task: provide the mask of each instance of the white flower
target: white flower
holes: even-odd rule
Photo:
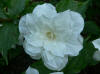
[[[65,74],[62,72],[52,72],[54,73],[49,73],[52,74]]]
[[[100,52],[100,39],[97,39],[92,42],[96,49],[97,48]]]
[[[25,73],[26,74],[39,74],[38,70],[29,66]]]
[[[4,26],[2,25],[4,24],[0,24],[0,27]]]
[[[92,42],[95,48],[99,49],[94,53],[93,57],[95,60],[100,61],[100,39],[97,39]]]
[[[93,56],[94,60],[99,61],[100,61],[100,51],[96,51]]]
[[[39,71],[36,69],[29,66],[25,73],[26,74],[39,74]],[[54,73],[49,73],[52,74],[65,74],[62,72],[52,72]]]
[[[42,5],[38,5],[33,11],[33,12],[22,17],[19,23],[19,27],[20,35],[25,38],[23,46],[25,50],[26,53],[30,55],[33,59],[38,59],[42,58],[44,62],[45,66],[52,70],[56,70],[59,71],[65,67],[68,61],[68,56],[76,56],[80,53],[79,52],[83,47],[83,39],[80,34],[82,32],[84,25],[84,21],[82,17],[79,13],[73,11],[67,10],[63,12],[59,13],[57,13],[55,7],[53,5],[46,3]]]

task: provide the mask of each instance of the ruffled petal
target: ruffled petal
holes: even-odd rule
[[[40,33],[44,33],[44,32],[52,29],[51,23],[52,25],[52,20],[47,17],[41,16],[43,17],[39,16],[41,17],[38,17],[32,14],[27,14],[26,17],[26,24],[27,26],[25,27],[25,26],[23,27],[22,25],[23,28],[26,27],[24,28],[28,27],[26,28],[29,30],[26,30],[31,32],[31,34],[33,34],[39,32]],[[27,34],[29,34],[28,32]]]
[[[52,24],[54,27],[54,31],[57,36],[58,40],[64,40],[62,41],[68,40],[69,40],[69,39],[73,33],[79,35],[82,31],[84,27],[84,21],[82,17],[79,13],[73,11],[67,10],[63,12],[57,14],[57,16],[53,18],[54,22],[53,20],[54,24]]]
[[[20,19],[19,26],[19,30],[21,34],[25,36],[26,35],[35,34],[33,33],[39,32],[43,32],[45,28],[48,28],[48,20],[46,23],[46,18],[44,17],[39,17],[39,18],[36,16],[30,13],[31,14],[28,14],[24,16]]]
[[[58,57],[47,51],[43,51],[42,54],[42,58],[44,62],[44,65],[48,68],[52,70],[56,70],[59,71],[65,67],[68,61],[68,57],[66,56],[62,57]]]
[[[69,39],[71,40],[68,40],[66,43],[66,50],[67,50],[66,54],[72,56],[77,56],[82,49],[83,47],[83,39],[81,35],[77,36],[79,37],[75,36],[77,37],[73,36]]]
[[[43,16],[51,18],[55,16],[57,14],[56,9],[52,4],[46,3],[45,4],[39,5],[37,5],[33,11],[33,14],[39,17]]]
[[[39,74],[38,70],[29,66],[25,73],[26,74]]]
[[[36,33],[37,29],[37,26],[35,25],[36,23],[36,19],[37,21],[36,17],[31,14],[28,14],[24,16],[20,19],[19,24],[19,28],[20,34],[24,35],[22,36],[28,35],[32,33],[34,33],[34,30]]]
[[[66,45],[64,43],[56,41],[46,41],[44,45],[44,49],[47,51],[51,52],[53,55],[61,57],[64,57],[65,53],[66,51],[67,53],[66,49]]]
[[[19,29],[20,33],[24,35],[25,33],[26,35],[28,28],[27,30],[26,20],[26,16],[25,16],[21,17],[21,18],[19,22]]]
[[[52,72],[54,73],[49,73],[52,74],[65,74],[62,72]]]
[[[50,25],[53,25],[53,31],[56,35],[56,39],[61,41],[65,41],[69,39],[72,34],[71,22],[69,12],[60,12],[62,13],[58,13],[57,16],[53,18],[53,24]]]
[[[95,48],[98,48],[96,49],[100,50],[100,39],[97,39],[92,42],[94,44]]]
[[[100,61],[100,51],[96,51],[93,56],[94,60],[99,61]]]
[[[80,34],[82,31],[84,27],[84,20],[82,16],[77,12],[71,11],[69,11],[69,16],[70,14],[72,24],[71,24],[73,32],[77,34]]]
[[[35,34],[27,35],[25,37],[25,41],[26,41],[33,46],[38,47],[42,47],[43,45],[43,40],[44,42],[43,37],[44,36],[39,33],[33,33]]]
[[[29,55],[34,59],[40,59],[41,58],[41,54],[42,48],[36,47],[30,44],[26,41],[25,41],[23,45],[25,52]]]

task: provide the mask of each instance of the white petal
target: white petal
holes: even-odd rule
[[[47,41],[49,42],[45,41],[47,42],[44,44],[44,49],[50,52],[54,55],[57,56],[64,57],[66,50],[66,45],[64,43],[56,41]]]
[[[4,24],[0,24],[0,27],[4,26],[2,25]]]
[[[26,20],[26,16],[25,16],[21,17],[21,18],[19,22],[19,30],[21,34],[26,34],[27,33],[27,29]]]
[[[28,14],[24,16],[20,19],[19,24],[19,29],[21,36],[25,37],[23,36],[28,35],[32,33],[32,31],[33,33],[35,29],[34,22],[35,24],[35,20],[32,19],[34,18],[32,14]]]
[[[29,55],[34,59],[40,59],[41,58],[41,54],[42,48],[36,47],[30,44],[26,41],[25,41],[23,45],[24,48],[26,53]]]
[[[57,16],[53,18],[53,25],[52,23],[54,30],[53,32],[56,34],[57,40],[65,41],[69,39],[72,34],[71,21],[70,17],[69,12],[60,12],[62,13],[58,13]]]
[[[72,56],[77,56],[82,49],[83,47],[83,39],[81,35],[77,36],[79,37],[72,36],[70,40],[67,41],[66,46],[67,51],[66,54]]]
[[[38,19],[35,15],[31,14],[27,14],[26,17],[26,25],[28,26],[26,26],[28,30],[26,31],[30,31],[33,35],[36,31],[37,33],[40,29],[41,22],[40,19]]]
[[[83,30],[83,27],[84,27],[84,21],[82,17],[79,13],[68,10],[66,10],[67,11],[61,12],[61,13],[58,13],[58,15],[54,18],[54,24],[53,25],[54,25],[54,32],[57,32],[58,37],[60,37],[60,35],[61,35],[62,40],[66,38],[68,40],[72,34],[72,33],[75,33],[75,34],[80,34],[81,31]],[[61,34],[62,34],[62,35]]]
[[[33,46],[38,47],[42,47],[43,45],[43,38],[42,40],[43,36],[39,33],[33,33],[35,34],[27,35],[25,36],[25,40]]]
[[[37,5],[33,11],[33,14],[39,17],[43,16],[52,18],[53,17],[57,14],[55,7],[51,4],[47,3],[41,5]]]
[[[42,33],[46,31],[46,30],[50,30],[52,26],[51,27],[52,21],[52,20],[48,18],[43,16],[44,17],[38,17],[32,14],[27,14],[26,17],[26,25],[29,27],[27,27],[29,31],[33,34],[37,32]]]
[[[49,73],[52,74],[65,74],[62,72],[52,72],[54,73]]]
[[[100,61],[100,51],[96,51],[93,56],[94,60],[99,61]]]
[[[42,58],[44,62],[44,64],[48,69],[55,70],[59,71],[65,67],[68,61],[68,57],[67,56],[63,57],[58,57],[47,51],[43,51],[42,56]]]
[[[38,70],[29,66],[25,73],[26,74],[39,74]]]
[[[77,12],[71,11],[70,11],[69,12],[71,18],[71,22],[73,22],[72,25],[73,32],[80,34],[80,31],[81,33],[84,27],[84,20],[82,16]]]
[[[52,20],[47,17],[43,16],[44,17],[38,17],[34,14],[30,14],[32,13],[28,14],[24,16],[20,19],[19,26],[19,30],[22,35],[28,35],[32,33],[33,34],[37,32],[43,32],[49,29],[50,31],[51,28]],[[47,7],[52,5],[48,4],[44,4],[39,6],[39,7],[43,6],[44,7],[45,6],[46,9],[46,5],[48,6]],[[38,5],[35,10],[33,11],[37,11],[38,9]],[[48,14],[46,15],[50,15],[50,16],[52,15]],[[49,10],[48,7],[47,9]],[[42,10],[42,9],[41,8],[41,10]],[[52,10],[51,9],[51,11],[52,11]],[[45,12],[45,11],[44,10],[44,12]],[[49,13],[50,13],[50,12],[49,11]]]
[[[95,48],[98,48],[96,49],[100,50],[100,39],[97,39],[92,42],[94,44]]]
[[[32,14],[28,14],[24,16],[20,19],[19,26],[19,30],[22,35],[28,35],[32,33],[33,35],[35,31],[36,32],[40,30],[41,19],[39,22],[39,19],[35,16]]]

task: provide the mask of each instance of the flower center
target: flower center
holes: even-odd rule
[[[46,35],[48,38],[48,39],[53,40],[56,38],[55,34],[51,32],[47,32]]]

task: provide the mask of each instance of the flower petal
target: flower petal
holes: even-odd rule
[[[95,48],[98,48],[96,49],[100,50],[100,38],[95,40],[92,42],[94,44]]]
[[[26,41],[25,41],[23,45],[24,48],[26,53],[29,55],[34,59],[40,59],[41,57],[41,52],[42,48],[36,47],[30,44]]]
[[[29,66],[25,73],[26,74],[39,74],[38,70]]]
[[[99,61],[100,61],[100,51],[96,51],[93,56],[94,60]]]
[[[52,72],[54,73],[49,73],[52,74],[65,74],[62,72]]]
[[[79,13],[73,11],[67,10],[65,11],[60,13],[59,12],[57,16],[53,18],[54,20],[54,25],[53,23],[54,27],[54,32],[57,32],[58,37],[60,37],[60,34],[61,36],[62,40],[66,38],[68,40],[72,34],[72,33],[79,34],[80,34],[80,33],[83,29],[84,25],[84,21],[82,17]],[[62,33],[62,36],[61,34]]]
[[[62,13],[58,13],[56,17],[53,18],[53,24],[50,25],[53,25],[53,31],[56,35],[57,39],[56,37],[57,40],[65,41],[69,39],[72,34],[71,22],[69,12],[60,12]]]
[[[42,54],[42,58],[44,62],[44,65],[48,68],[52,70],[56,70],[59,71],[65,67],[68,61],[68,57],[66,56],[62,57],[58,57],[47,51],[43,51]]]
[[[36,22],[35,18],[32,14],[28,14],[24,16],[20,19],[19,26],[19,30],[22,35],[27,35],[35,31],[36,31],[37,27],[36,29],[35,22]]]
[[[25,16],[21,17],[21,18],[19,22],[19,30],[21,34],[26,34],[27,33],[27,29],[26,20],[26,16]]]
[[[28,14],[22,17],[22,18],[20,19],[20,22],[19,22],[19,30],[21,34],[23,34],[23,35],[30,35],[30,34],[33,34],[37,32],[41,32],[41,30],[43,30],[43,29],[48,27],[46,23],[48,22],[42,22],[46,20],[46,18],[43,18],[43,17],[38,18],[38,17],[32,14]],[[41,26],[41,25],[43,25]],[[45,25],[46,24],[46,25]],[[42,27],[43,26],[43,27]]]
[[[69,11],[69,12],[71,19],[72,25],[71,23],[74,34],[75,33],[81,34],[80,33],[80,31],[81,33],[84,27],[84,20],[82,16],[77,12],[71,11]]]
[[[57,56],[64,57],[66,50],[66,45],[64,43],[56,41],[46,41],[45,45],[44,43],[44,48],[45,50],[50,52],[54,55]]]
[[[52,20],[47,17],[42,16],[44,17],[38,17],[32,14],[27,14],[26,17],[26,24],[28,29],[31,33],[32,34],[36,33],[37,32],[42,33],[46,31],[46,30],[50,30],[52,26],[51,27],[52,21]],[[28,32],[28,34],[29,34],[29,33]]]
[[[46,3],[45,4],[39,5],[37,5],[33,11],[33,14],[39,17],[43,16],[51,18],[55,16],[57,14],[56,9],[52,4]]]
[[[42,47],[43,45],[43,38],[42,40],[43,36],[39,33],[35,33],[30,35],[25,36],[25,40],[30,44],[35,47]]]
[[[83,39],[81,35],[77,36],[79,37],[72,36],[70,39],[70,40],[67,41],[66,46],[67,51],[66,54],[72,56],[77,56],[82,49],[83,47]]]

